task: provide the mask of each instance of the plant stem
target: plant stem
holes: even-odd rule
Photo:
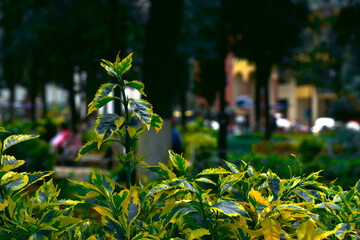
[[[117,78],[120,84],[122,98],[122,102],[124,106],[124,112],[125,122],[124,120],[125,128],[125,137],[124,141],[125,145],[125,154],[128,154],[130,151],[131,153],[131,147],[129,141],[129,135],[128,128],[130,124],[130,120],[129,116],[130,116],[128,107],[129,101],[125,93],[125,90],[124,83],[121,76]],[[131,184],[131,172],[132,174],[131,167],[131,160],[132,162],[131,158],[130,161],[126,162],[126,180],[127,178],[126,184],[128,189],[130,188]]]
[[[201,195],[196,191],[195,191],[197,196],[199,200],[200,205],[203,219],[204,219],[204,222],[205,228],[209,229],[209,230],[212,235],[212,228],[211,224],[208,223],[208,221],[205,211],[204,204],[203,206]],[[209,239],[209,236],[206,236],[206,239]]]

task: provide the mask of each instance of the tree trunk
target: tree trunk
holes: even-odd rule
[[[182,0],[173,1],[163,0],[153,0],[150,12],[150,15],[145,38],[144,54],[143,77],[147,90],[148,99],[152,104],[154,108],[154,111],[164,118],[171,118],[171,110],[175,86],[175,76],[176,46],[177,38],[180,28],[182,8]]]
[[[30,117],[33,125],[36,119],[36,99],[38,80],[38,69],[37,62],[36,51],[32,51],[31,54],[31,74],[29,84],[30,84],[29,88],[30,102],[31,102]]]
[[[258,87],[262,87],[262,89],[264,96],[264,107],[265,127],[265,133],[264,138],[266,139],[270,139],[271,137],[271,133],[272,131],[270,121],[270,115],[269,94],[269,80],[271,69],[271,65],[270,61],[263,60],[259,60],[257,63],[257,75],[256,84],[260,83]],[[257,93],[256,100],[260,100],[259,101],[261,107],[260,97],[261,93],[261,89],[259,89]],[[257,111],[261,112],[259,107]]]
[[[226,160],[227,150],[227,134],[228,116],[226,115],[225,108],[226,103],[225,100],[225,94],[226,78],[225,65],[226,59],[228,52],[228,42],[225,27],[225,4],[224,0],[221,0],[221,10],[220,27],[221,35],[220,33],[219,46],[220,60],[222,67],[220,70],[221,72],[219,81],[221,81],[220,88],[220,112],[218,118],[219,123],[220,127],[219,129],[218,144],[218,148],[219,166],[224,165],[222,160]]]
[[[172,116],[172,107],[174,91],[176,67],[176,46],[177,38],[180,28],[182,9],[182,0],[173,1],[163,0],[153,0],[150,12],[150,15],[146,31],[144,51],[143,77],[149,102],[153,105],[154,112],[158,114],[163,118],[165,123],[169,123],[168,119]],[[165,124],[163,128],[155,137],[154,131],[145,133],[140,137],[139,146],[143,147],[139,150],[139,154],[149,153],[146,159],[151,163],[160,162],[167,162],[168,158],[168,154],[167,150],[171,147],[171,128]],[[168,141],[160,144],[159,140],[165,139]],[[154,145],[163,146],[159,149],[155,149]]]

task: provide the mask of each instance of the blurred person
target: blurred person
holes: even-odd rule
[[[175,118],[171,118],[170,120],[171,124],[171,143],[172,149],[175,153],[180,154],[183,152],[182,147],[182,136],[180,132],[176,127],[176,122]]]
[[[81,147],[82,143],[82,139],[80,134],[75,132],[70,128],[68,123],[64,122],[62,123],[61,123],[60,127],[56,135],[50,140],[50,144],[55,147],[58,151],[58,152],[62,154],[77,153]]]

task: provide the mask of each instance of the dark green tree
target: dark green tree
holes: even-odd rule
[[[298,44],[300,31],[306,26],[307,12],[305,3],[300,1],[283,0],[275,1],[268,0],[264,1],[256,1],[226,0],[226,20],[228,33],[232,36],[233,41],[231,42],[234,53],[237,56],[246,58],[255,63],[257,67],[256,76],[256,100],[255,98],[256,125],[259,126],[260,116],[260,97],[263,92],[264,96],[264,110],[266,129],[265,138],[269,139],[271,135],[270,123],[268,87],[269,77],[273,64],[278,64],[282,62],[285,56],[291,55],[290,49]]]

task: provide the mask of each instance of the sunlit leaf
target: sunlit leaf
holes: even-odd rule
[[[133,53],[130,53],[129,55],[119,62],[120,61],[116,61],[116,66],[114,66],[118,69],[117,70],[120,74],[121,75],[125,73],[131,68],[132,64],[132,57]],[[118,55],[119,57],[119,54]]]
[[[335,234],[337,238],[341,240],[345,238],[346,234],[352,231],[353,229],[353,228],[350,224],[346,223],[341,223],[337,225],[335,229]]]
[[[202,175],[215,175],[226,174],[230,174],[232,173],[223,168],[219,167],[217,168],[212,168],[206,169],[199,173],[197,176]]]
[[[37,138],[40,136],[38,135],[31,135],[22,134],[18,135],[12,135],[8,137],[4,140],[3,147],[3,151],[4,151],[14,145],[21,142],[32,139]]]
[[[280,223],[277,221],[270,218],[266,218],[261,224],[262,228],[261,229],[262,234],[263,232],[264,238],[266,240],[276,240],[280,239],[281,232],[282,232]]]
[[[29,178],[25,173],[7,172],[6,174],[2,176],[1,181],[1,185],[3,188],[5,192],[10,192],[22,189],[23,187],[27,185]]]
[[[310,220],[307,221],[301,224],[300,225],[296,230],[297,236],[299,240],[311,240],[315,239],[316,234],[316,230],[313,224]]]
[[[1,158],[1,162],[0,171],[9,171],[19,167],[25,163],[25,161],[23,160],[19,160],[15,159],[15,157],[7,155],[2,155]]]
[[[187,238],[188,240],[201,239],[201,237],[206,236],[204,235],[209,235],[211,234],[208,229],[200,228],[194,230],[190,229],[185,229],[184,232],[186,232],[188,234],[188,238]]]
[[[99,143],[95,140],[91,141],[90,141],[85,144],[79,151],[76,159],[74,160],[76,161],[80,160],[81,157],[90,151],[97,148],[98,144]]]
[[[89,104],[88,111],[87,115],[88,115],[104,106],[108,103],[113,100],[119,100],[119,98],[117,97],[106,96],[104,97],[99,100],[95,102],[90,105]]]
[[[102,143],[102,142],[111,137],[114,133],[114,132],[118,130],[125,120],[124,117],[121,117],[116,114],[114,114],[107,113],[99,116],[96,121],[95,126],[95,131],[98,137],[98,149]]]
[[[94,98],[90,104],[88,106],[88,113],[87,115],[91,114],[94,111],[100,108],[110,101],[115,99],[117,98],[108,96],[118,85],[118,84],[109,83],[105,83],[100,86]]]
[[[142,95],[146,96],[146,94],[144,92],[144,84],[141,82],[135,80],[133,81],[125,81],[125,85],[128,86],[130,86],[138,90]]]
[[[110,76],[115,77],[117,76],[116,71],[115,72],[114,67],[112,63],[106,60],[102,59],[103,63],[102,61],[100,64],[107,72]]]
[[[175,153],[171,150],[169,150],[169,154],[170,160],[172,164],[176,169],[182,173],[182,174],[187,175],[187,166],[188,164],[186,160],[181,156]]]
[[[142,99],[138,99],[130,98],[130,105],[132,109],[141,122],[146,125],[148,131],[151,125],[151,121],[153,114],[152,105],[148,102],[147,101]]]
[[[138,194],[138,193],[135,187],[131,187],[129,193],[126,198],[122,203],[122,214],[124,214],[126,220],[126,224],[128,228],[131,224],[136,218],[139,215],[141,206],[140,201]]]
[[[154,113],[153,114],[151,119],[151,123],[150,123],[153,128],[154,126],[154,128],[156,131],[157,134],[161,129],[163,125],[163,121],[161,117]]]
[[[235,202],[229,201],[221,201],[223,202],[216,203],[211,206],[211,209],[218,211],[232,217],[239,216],[247,217],[247,214],[243,206]]]

